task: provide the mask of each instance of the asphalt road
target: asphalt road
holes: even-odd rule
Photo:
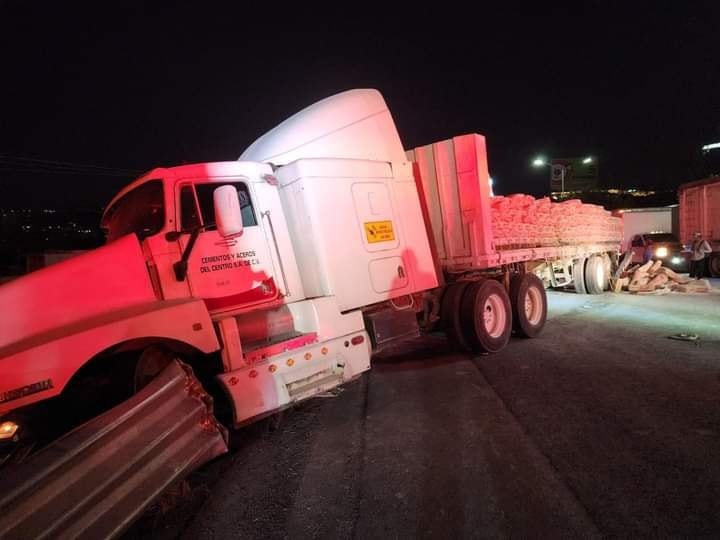
[[[127,538],[313,538],[695,536],[720,534],[720,293],[704,295],[671,294],[664,296],[612,295],[588,296],[557,292],[549,294],[549,321],[541,337],[533,340],[514,339],[500,354],[476,357],[451,352],[442,336],[431,336],[378,356],[370,373],[347,386],[337,397],[318,398],[285,413],[277,427],[266,421],[235,433],[237,451],[206,466],[149,512],[128,534]],[[667,339],[681,332],[699,334],[697,342]]]

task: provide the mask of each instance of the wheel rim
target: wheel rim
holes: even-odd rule
[[[543,303],[540,291],[533,287],[529,288],[525,297],[524,308],[527,321],[533,326],[538,325],[542,317],[542,305]]]
[[[502,298],[496,293],[489,295],[484,304],[482,313],[483,321],[483,325],[488,335],[493,338],[501,337],[505,329],[506,321],[506,315]]]

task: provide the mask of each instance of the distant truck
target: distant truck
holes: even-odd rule
[[[662,261],[664,265],[678,272],[688,272],[688,256],[677,236],[678,205],[662,207],[621,209],[614,213],[623,218],[623,237],[622,252],[632,251],[632,262],[641,263],[650,259]]]
[[[713,250],[708,259],[708,270],[712,277],[720,277],[720,176],[714,176],[705,179],[681,185],[678,190],[679,206],[679,220],[680,240],[688,248],[692,245],[694,233],[700,232],[710,244]]]
[[[546,287],[574,285],[577,292],[600,293],[608,287],[608,276],[620,248],[620,222],[600,208],[574,201],[558,204],[520,196],[495,200],[490,197],[485,139],[473,133],[405,152],[384,98],[375,90],[354,90],[328,98],[296,114],[253,143],[236,161],[154,169],[128,185],[111,200],[101,220],[108,244],[0,286],[0,441],[8,452],[53,426],[55,419],[65,421],[119,390],[132,393],[145,386],[174,357],[189,363],[218,403],[228,404],[230,424],[237,427],[331,389],[368,371],[373,350],[440,327],[463,349],[494,353],[506,346],[513,330],[520,336],[537,337],[546,322]],[[495,206],[505,235],[501,240],[493,230]],[[592,219],[583,218],[582,209],[592,211]]]
[[[678,209],[677,205],[669,206],[645,208],[632,208],[616,210],[614,214],[622,218],[623,222],[622,252],[628,251],[631,247],[632,240],[638,235],[659,233],[678,234],[677,227],[677,215]]]
[[[689,255],[684,248],[675,235],[670,233],[656,233],[636,234],[631,239],[629,249],[632,253],[632,262],[637,263],[643,263],[649,260],[658,260],[662,262],[664,266],[678,272],[687,272],[689,269]]]

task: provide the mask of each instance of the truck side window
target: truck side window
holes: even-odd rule
[[[135,233],[140,240],[157,233],[163,228],[165,221],[164,196],[162,180],[150,180],[127,193],[114,203],[105,213],[102,226],[107,232],[107,240],[112,241],[128,234]]]
[[[238,196],[240,203],[242,219],[244,227],[257,226],[257,221],[250,196],[249,190],[246,184],[241,182],[228,182],[226,183],[208,183],[195,185],[202,218],[204,224],[211,224],[206,230],[210,230],[214,229],[215,219],[213,197],[214,190],[222,185],[233,185],[237,190]]]
[[[642,247],[643,245],[642,238],[638,235],[634,236],[632,242],[632,247]]]
[[[192,186],[186,185],[181,188],[180,196],[181,216],[181,231],[191,231],[202,224],[199,216],[194,193]]]

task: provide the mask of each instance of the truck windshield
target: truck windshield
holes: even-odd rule
[[[107,230],[107,240],[112,241],[125,235],[135,233],[141,240],[160,231],[164,224],[165,217],[162,180],[150,180],[121,197],[106,213],[103,222],[103,228]]]
[[[680,242],[675,235],[668,233],[653,233],[651,234],[645,235],[647,240],[648,239],[655,243],[662,242]]]

